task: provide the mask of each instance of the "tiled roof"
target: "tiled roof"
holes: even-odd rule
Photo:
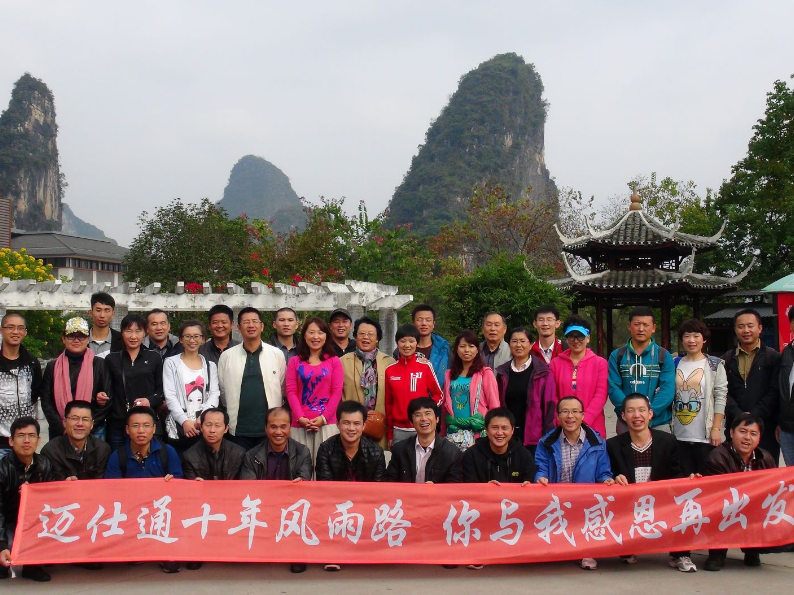
[[[74,236],[57,232],[15,232],[12,234],[11,247],[14,251],[24,247],[28,254],[37,258],[77,256],[92,259],[121,263],[129,250],[110,241]]]
[[[742,279],[744,275],[728,278],[690,273],[653,269],[649,270],[629,270],[609,271],[555,280],[550,282],[562,290],[619,290],[624,289],[647,290],[666,288],[671,288],[677,286],[687,287],[693,290],[720,290],[732,288]]]
[[[744,303],[727,307],[719,311],[705,317],[705,320],[732,320],[735,314],[741,310],[748,308],[753,308],[760,314],[763,319],[774,319],[775,316],[772,305],[760,303]]]
[[[601,231],[596,231],[588,226],[588,234],[575,238],[567,238],[557,229],[558,234],[563,244],[565,251],[572,253],[581,253],[585,248],[606,247],[651,247],[669,245],[675,246],[684,252],[690,252],[694,249],[701,251],[713,249],[722,233],[722,229],[715,236],[707,237],[683,233],[673,229],[669,229],[651,217],[646,216],[642,211],[629,211],[611,228]]]

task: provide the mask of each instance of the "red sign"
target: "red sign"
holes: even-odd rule
[[[779,350],[782,351],[785,346],[794,341],[794,333],[791,328],[788,317],[789,311],[794,305],[794,293],[777,293],[778,318],[779,338]]]
[[[794,467],[697,479],[656,482],[623,487],[590,484],[514,485],[469,484],[439,485],[249,481],[205,481],[143,479],[61,482],[25,485],[12,558],[15,564],[168,560],[177,561],[454,564],[535,562],[722,547],[773,546],[794,542]]]

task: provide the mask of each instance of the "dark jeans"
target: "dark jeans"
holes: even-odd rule
[[[709,549],[708,557],[718,559],[725,560],[727,556],[727,549]],[[741,548],[742,552],[746,554],[759,553],[763,550],[759,548]]]
[[[704,474],[708,457],[711,452],[715,447],[708,443],[690,442],[681,441],[677,441],[681,468],[686,477],[694,473]]]
[[[114,452],[125,445],[127,437],[126,431],[124,426],[113,426],[109,424],[106,427],[106,440]]]
[[[241,446],[247,450],[250,450],[261,444],[266,438],[265,436],[258,437],[248,436],[236,436],[231,434],[227,434],[226,437],[232,442]]]
[[[191,438],[183,437],[185,438],[175,439],[168,438],[166,442],[174,448],[181,459],[185,451],[201,440],[201,435]]]

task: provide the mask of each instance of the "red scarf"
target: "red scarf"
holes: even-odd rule
[[[54,367],[54,391],[55,403],[59,413],[63,418],[67,402],[74,400],[82,400],[92,402],[93,393],[93,365],[94,353],[88,348],[84,355],[76,386],[76,394],[72,395],[69,367],[69,362],[65,351],[60,354],[56,360]]]

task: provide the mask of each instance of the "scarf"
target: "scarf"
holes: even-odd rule
[[[360,385],[364,393],[364,404],[368,411],[375,409],[378,391],[378,383],[376,359],[378,351],[376,348],[369,352],[362,352],[357,346],[355,352],[356,356],[361,360],[363,365],[360,380]]]
[[[70,365],[66,351],[62,352],[55,361],[54,370],[54,391],[55,403],[59,414],[63,417],[65,409],[67,403],[73,400],[82,400],[92,402],[93,393],[93,364],[94,354],[89,348],[84,353],[76,387],[76,394],[72,395],[70,375],[69,371]]]

